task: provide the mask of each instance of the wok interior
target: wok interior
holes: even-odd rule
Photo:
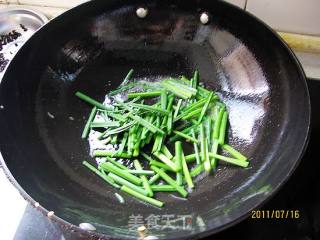
[[[124,6],[114,1],[88,3],[53,21],[38,32],[22,49],[11,64],[1,84],[0,104],[5,107],[1,112],[1,151],[6,164],[18,183],[31,197],[63,219],[76,225],[82,222],[92,223],[100,233],[120,237],[136,237],[136,229],[128,229],[130,217],[140,215],[145,219],[152,214],[161,217],[173,214],[175,219],[182,215],[192,216],[192,229],[149,229],[150,234],[165,238],[177,238],[206,231],[215,231],[242,216],[269,196],[293,169],[304,144],[308,122],[308,96],[303,76],[285,48],[269,30],[239,10],[223,3],[213,1],[201,6],[211,13],[211,24],[206,26],[200,24],[194,3],[183,4],[183,8],[152,2],[149,7],[150,15],[144,21],[135,17],[135,7],[139,5]],[[186,75],[190,77],[195,69],[200,70],[200,78],[206,87],[218,91],[230,112],[230,124],[228,142],[250,158],[250,166],[247,170],[221,164],[217,172],[201,180],[197,179],[196,187],[187,200],[178,199],[170,194],[157,194],[158,198],[165,202],[165,208],[159,209],[142,203],[124,194],[126,204],[119,204],[114,195],[116,191],[86,169],[80,164],[84,159],[95,161],[89,158],[89,143],[81,139],[81,133],[91,108],[73,95],[77,91],[81,91],[100,101],[104,100],[104,94],[118,86],[130,68],[135,68],[134,79],[152,81],[170,76]]]

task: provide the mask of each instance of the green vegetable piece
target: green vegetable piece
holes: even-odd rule
[[[158,174],[156,174],[150,178],[148,182],[149,182],[149,185],[153,185],[156,181],[160,179],[160,175]]]
[[[224,112],[224,111],[223,107],[222,110],[221,108],[218,114],[217,120],[215,121],[214,128],[214,139],[217,139],[218,141],[219,137],[220,127]]]
[[[209,105],[213,97],[213,92],[211,92],[208,97],[206,102],[203,108],[202,109],[200,116],[198,120],[198,123],[201,123],[203,118],[205,115],[207,111]]]
[[[177,191],[176,188],[170,185],[151,185],[151,187],[152,191],[157,192],[175,192]]]
[[[180,99],[179,99],[173,116],[174,119],[177,118],[178,115],[182,104],[182,101],[184,100]]]
[[[201,115],[202,109],[197,109],[195,110],[194,110],[183,117],[182,118],[183,120],[187,120],[191,118],[199,116],[200,113]],[[199,120],[198,123],[200,123]]]
[[[124,170],[132,174],[141,175],[154,175],[154,172],[150,170],[134,170],[128,169],[130,170]]]
[[[151,169],[160,175],[162,179],[168,183],[170,185],[176,188],[176,189],[183,197],[187,197],[188,193],[183,187],[178,185],[175,180],[174,180],[162,170],[154,166],[151,166]]]
[[[123,186],[126,186],[145,196],[147,196],[147,194],[148,194],[146,190],[141,187],[136,185],[131,182],[130,182],[123,178],[113,173],[109,173],[108,176],[111,178],[117,183]]]
[[[123,191],[147,203],[149,203],[153,205],[161,208],[162,206],[163,208],[164,203],[158,200],[148,197],[145,196],[141,194],[126,186],[122,186],[121,189]]]
[[[114,180],[109,177],[101,172],[89,163],[87,161],[83,161],[82,164],[97,175],[99,176],[108,183],[114,187],[119,188],[121,187],[116,184],[115,184]]]
[[[94,150],[93,155],[95,157],[109,157],[126,158],[132,158],[132,155],[124,152],[120,154],[113,152],[102,150]]]
[[[123,153],[124,149],[126,146],[126,145],[128,138],[128,134],[126,131],[123,136],[122,140],[118,149],[114,154],[114,155],[119,154],[121,155]]]
[[[164,87],[167,91],[171,92],[175,95],[181,98],[186,99],[193,97],[191,96],[193,95],[189,93],[178,87],[167,81],[162,81],[164,82],[161,82],[162,87]]]
[[[201,163],[201,161],[199,151],[198,145],[197,143],[193,143],[195,155],[197,165]],[[196,139],[195,133],[193,128],[191,131],[191,134],[194,139],[195,137]]]
[[[86,124],[84,129],[82,133],[82,139],[86,139],[88,137],[90,130],[90,126],[95,117],[97,111],[97,107],[94,107],[91,112]]]
[[[128,83],[132,76],[134,72],[134,71],[132,68],[128,73],[125,78],[121,84],[122,85],[126,85]]]
[[[143,187],[147,192],[149,197],[153,197],[153,191],[151,189],[150,185],[149,185],[147,177],[143,175],[140,175],[140,179],[142,180]],[[133,162],[136,169],[137,170],[143,170],[141,165],[139,161],[135,159]]]
[[[194,73],[192,85],[193,88],[197,89],[199,80],[199,72],[197,69]]]
[[[130,114],[129,117],[136,121],[139,124],[144,127],[148,128],[148,130],[154,133],[159,132],[161,134],[165,134],[164,131],[150,123],[144,119],[138,116]]]
[[[167,165],[161,162],[155,160],[151,160],[153,161],[150,161],[150,165],[158,167],[163,169],[167,171],[170,171],[175,172],[177,171],[173,169]]]
[[[218,150],[218,145],[219,147],[218,142],[218,140],[214,140],[211,151],[213,154],[216,154]],[[217,165],[217,161],[216,158],[212,157],[214,158],[211,158],[211,165],[213,169],[215,169]]]
[[[160,91],[153,91],[149,92],[145,92],[131,93],[128,94],[128,98],[135,98],[139,97],[143,98],[156,97],[160,96],[162,92]]]
[[[125,170],[130,170],[128,168],[119,162],[114,159],[110,157],[106,157],[107,162],[108,161],[119,168]]]
[[[171,160],[172,158],[173,160],[173,156],[168,148],[164,145],[162,145],[161,148],[161,150],[160,150],[165,156]]]
[[[225,138],[227,125],[228,117],[228,113],[225,111],[222,118],[220,126],[219,135],[219,144],[223,145],[225,142]]]
[[[189,188],[194,188],[194,185],[191,177],[190,174],[185,158],[182,148],[182,146],[180,146],[181,148],[181,152],[182,166],[184,177],[186,181]]]
[[[172,132],[179,136],[185,138],[185,139],[195,143],[198,143],[198,140],[188,135],[183,133],[183,132],[178,131],[174,131]]]
[[[127,104],[132,107],[145,110],[150,111],[154,113],[160,114],[163,115],[168,115],[169,113],[169,111],[165,109],[160,108],[148,105],[142,104],[132,103]]]
[[[225,162],[235,165],[245,168],[248,167],[249,163],[249,162],[245,160],[241,160],[237,159],[224,156],[212,153],[209,153],[209,156],[212,158],[218,159]]]
[[[163,154],[159,152],[155,152],[154,154],[153,152],[154,156],[155,156],[164,163],[168,166],[173,170],[176,172],[180,170],[181,168],[181,166],[179,167],[173,162]]]
[[[223,146],[222,144],[222,148],[228,152],[234,157],[239,160],[246,161],[247,159],[247,157],[246,157],[236,150],[229,145],[228,144],[224,144]]]
[[[141,185],[142,181],[141,179],[133,175],[114,165],[109,162],[105,162],[107,163],[102,163],[101,162],[100,167],[106,171],[113,173],[131,182],[136,185]]]
[[[161,108],[165,110],[166,110],[167,106],[167,100],[168,102],[167,96],[167,92],[164,90],[162,90],[161,95]]]
[[[95,106],[100,109],[109,110],[113,110],[109,108],[97,101],[82,93],[78,91],[75,95],[81,99],[82,100],[94,106]]]
[[[90,125],[91,128],[101,128],[116,127],[120,127],[120,123],[115,121],[110,121],[108,122],[92,122]]]
[[[203,164],[201,164],[197,165],[194,169],[192,169],[190,173],[191,177],[195,177],[197,176],[204,171],[204,169]]]
[[[201,147],[201,159],[204,165],[205,170],[208,172],[211,170],[211,165],[209,156],[207,155],[208,151],[208,144],[206,139],[205,132],[203,124],[200,124],[199,128],[200,128]]]
[[[175,162],[176,166],[182,169],[182,145],[180,141],[176,141],[178,142],[175,142]],[[178,185],[182,185],[183,181],[183,177],[181,171],[178,171],[176,174],[176,181]]]

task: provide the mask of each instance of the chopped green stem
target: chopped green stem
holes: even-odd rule
[[[190,174],[185,158],[182,148],[181,150],[181,154],[182,166],[184,177],[186,181],[189,188],[194,188],[194,185],[191,177]]]
[[[175,163],[177,167],[177,168],[182,169],[182,145],[181,141],[177,141],[176,143],[175,141]]]
[[[107,145],[111,140],[111,136],[108,137],[102,140],[99,140],[102,144]]]
[[[114,145],[115,144],[117,144],[118,135],[113,135],[110,143]]]
[[[111,163],[109,162],[105,162],[107,163],[102,163],[101,162],[100,167],[106,171],[113,173],[131,182],[136,185],[141,185],[142,181],[141,179],[135,176],[134,175],[127,172],[120,168],[119,168]]]
[[[129,171],[131,169],[129,169],[125,166],[119,162],[114,159],[110,157],[106,157],[106,160],[110,162],[119,168],[125,170]]]
[[[164,81],[160,84],[168,91],[171,92],[175,95],[181,98],[186,99],[191,98],[192,96],[192,94],[186,92],[182,89],[166,81]]]
[[[222,148],[228,152],[234,157],[239,160],[246,161],[247,159],[247,157],[246,157],[236,150],[229,145],[228,144],[224,144],[223,146],[222,144]]]
[[[92,122],[90,125],[91,128],[102,128],[115,127],[119,127],[120,125],[120,123],[115,121],[111,121],[107,122]]]
[[[216,140],[214,140],[211,151],[211,153],[216,154],[217,154],[218,148],[219,144],[218,146],[218,141]],[[211,165],[213,169],[215,169],[217,165],[217,159],[214,157],[212,157],[211,160]]]
[[[173,124],[173,112],[171,111],[168,117],[167,122],[167,129],[169,136],[172,132]]]
[[[210,117],[206,119],[206,125],[205,130],[206,128],[206,134],[208,141],[208,146],[210,149],[210,147],[212,143],[211,135],[213,134],[211,134],[212,128],[212,120]]]
[[[154,91],[150,92],[146,92],[130,93],[128,94],[128,98],[135,98],[139,97],[143,98],[156,97],[160,96],[162,92],[160,91]]]
[[[97,101],[84,94],[80,92],[76,92],[76,94],[74,94],[82,100],[94,106],[95,106],[100,109],[109,110],[113,110],[109,108]]]
[[[181,131],[182,133],[187,135],[191,134],[192,129],[195,129],[193,130],[198,131],[198,125],[197,123],[189,127],[184,129]],[[169,140],[170,143],[174,142],[182,137],[180,135],[176,135],[172,137]],[[177,130],[178,132],[178,127]]]
[[[128,187],[122,185],[121,190],[131,195],[132,196],[137,198],[145,202],[161,208],[162,206],[163,208],[164,203],[158,200],[148,197],[145,196],[139,193]]]
[[[209,95],[210,91],[200,86],[197,87],[198,93],[202,96],[207,97]],[[186,83],[184,84],[191,84],[189,83],[191,82],[180,79],[184,82]]]
[[[200,173],[204,171],[204,169],[203,164],[201,164],[197,165],[194,169],[192,169],[190,173],[191,177],[195,177],[199,175]]]
[[[163,169],[167,171],[176,172],[176,171],[167,165],[162,162],[156,161],[157,160],[152,160],[151,162],[150,160],[150,165],[153,166],[155,166]]]
[[[205,170],[209,172],[211,169],[211,165],[210,161],[209,156],[207,156],[208,149],[207,149],[208,147],[203,124],[200,124],[199,129],[200,127],[200,131],[201,147],[201,161],[203,162]]]
[[[118,149],[116,153],[115,151],[115,154],[122,154],[126,145],[128,138],[128,134],[126,131],[123,136],[122,140]]]
[[[104,150],[96,150],[93,152],[93,156],[96,157],[109,157],[126,158],[132,158],[132,155],[128,154],[129,153],[125,153],[117,154],[119,153],[114,154],[114,152],[112,152]]]
[[[148,194],[146,190],[141,187],[134,184],[119,176],[113,173],[109,173],[108,176],[113,179],[116,183],[122,185],[122,186],[126,186],[136,191],[145,196],[147,196],[147,194]]]
[[[137,83],[133,83],[135,82],[132,83],[125,86],[123,86],[117,89],[110,92],[109,93],[108,95],[110,96],[114,96],[118,94],[129,90],[137,85]]]
[[[162,115],[168,115],[169,113],[170,112],[165,109],[161,109],[161,108],[148,105],[143,104],[132,103],[128,104],[128,105],[135,108],[142,109],[156,113],[158,113]]]
[[[181,106],[183,100],[181,99],[179,99],[173,116],[174,119],[178,116]]]
[[[166,110],[167,106],[167,100],[168,102],[167,96],[167,92],[164,90],[162,90],[161,95],[161,108],[165,110]]]
[[[224,113],[224,109],[220,109],[219,113],[218,114],[217,118],[214,125],[214,139],[218,139],[217,140],[219,139],[219,135],[220,127],[222,119]]]
[[[101,172],[92,165],[86,161],[84,161],[82,162],[85,167],[86,165],[86,167],[97,175],[101,177],[104,180],[114,187],[118,188],[120,187],[116,184],[115,184],[114,180]]]
[[[228,117],[228,113],[225,111],[223,115],[222,120],[220,125],[219,134],[219,144],[223,145],[225,142],[225,138],[227,125]]]
[[[122,85],[126,85],[128,83],[132,76],[134,72],[134,71],[132,68],[128,73],[125,78],[121,84]]]
[[[188,79],[189,84],[187,85],[183,83],[181,82],[183,81],[176,79],[170,78],[164,81],[168,83],[171,85],[176,87],[184,92],[184,94],[190,95],[191,96],[195,96],[197,93],[197,89],[195,89],[191,87],[190,86],[190,82]]]
[[[155,192],[175,192],[177,191],[176,188],[170,185],[151,185],[151,189]]]
[[[99,136],[98,139],[101,139],[109,136],[114,134],[118,134],[127,130],[137,123],[136,121],[132,121],[120,127],[112,130],[108,130],[108,129]]]
[[[199,79],[199,73],[197,69],[194,73],[192,85],[192,87],[196,89],[198,85]]]
[[[153,197],[153,191],[151,189],[150,185],[149,185],[147,177],[144,175],[140,175],[140,179],[142,180],[143,187],[147,192],[149,197]],[[143,170],[141,165],[139,161],[135,159],[133,162],[136,169],[137,170],[143,171],[141,170]]]
[[[176,181],[179,186],[182,186],[183,182],[183,176],[181,172],[182,171],[180,171],[176,173]]]
[[[128,120],[120,114],[112,113],[108,113],[109,116],[121,122],[125,122]]]
[[[193,143],[195,153],[196,163],[197,165],[201,163],[201,161],[199,151],[198,145],[197,143]],[[195,134],[194,129],[192,129],[191,134],[193,138],[196,138]]]
[[[139,124],[144,127],[148,128],[148,130],[154,133],[159,132],[161,134],[165,134],[165,132],[159,128],[150,123],[144,119],[136,115],[134,115],[130,114],[129,117],[136,121]]]
[[[150,178],[149,181],[148,181],[150,185],[154,184],[156,181],[160,179],[160,175],[158,174],[156,174]]]
[[[211,158],[215,158],[228,163],[239,166],[244,168],[248,167],[249,163],[248,161],[242,160],[237,159],[224,156],[212,153],[209,153],[209,155]]]
[[[174,96],[168,96],[168,97],[167,111],[170,111],[171,113],[172,109],[172,108],[174,100]]]
[[[82,133],[82,139],[86,139],[88,137],[90,130],[90,126],[95,117],[97,111],[97,107],[94,107],[91,112],[86,124],[84,129]]]
[[[209,105],[213,97],[213,92],[211,92],[208,97],[206,102],[202,109],[199,119],[198,118],[198,123],[201,123],[203,118],[205,115],[207,111]]]
[[[180,168],[173,162],[163,154],[159,152],[155,152],[154,154],[153,152],[154,156],[155,156],[164,163],[176,172],[180,170],[181,169],[181,165]]]
[[[202,112],[202,109],[197,109],[189,113],[183,117],[182,118],[183,120],[187,120],[191,118],[199,116],[199,114],[203,113]],[[199,120],[198,123],[200,123]]]
[[[192,111],[203,107],[204,103],[205,104],[207,100],[208,99],[204,98],[200,100],[187,106],[186,108],[182,109],[182,112],[186,114],[192,112]]]
[[[178,131],[174,131],[172,132],[179,136],[186,139],[187,140],[192,141],[190,142],[198,143],[198,140],[188,135],[183,133],[183,132]]]
[[[178,185],[174,179],[173,179],[162,170],[154,166],[151,166],[152,171],[153,170],[160,175],[162,179],[172,186],[176,188],[176,189],[183,197],[187,197],[188,193],[183,187]]]
[[[173,160],[173,156],[168,148],[164,145],[161,146],[161,151],[165,156],[171,160],[172,158]]]

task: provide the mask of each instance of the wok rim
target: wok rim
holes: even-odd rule
[[[288,181],[299,165],[303,157],[308,145],[310,134],[311,112],[311,107],[310,96],[308,88],[306,75],[299,60],[293,51],[277,32],[264,22],[251,13],[240,8],[228,2],[222,2],[218,3],[228,5],[229,8],[233,8],[245,14],[251,18],[251,20],[255,21],[262,27],[266,28],[270,33],[279,42],[279,46],[281,45],[292,61],[292,65],[296,65],[296,69],[300,79],[303,83],[304,90],[306,95],[307,102],[305,110],[305,114],[307,118],[307,122],[304,136],[303,137],[303,144],[300,145],[299,153],[293,165],[289,169],[286,175],[282,177],[281,181],[273,187],[263,199],[255,204],[247,211],[242,211],[238,217],[224,224],[204,231],[200,231],[194,234],[171,238],[166,239],[170,239],[180,240],[185,239],[200,239],[218,233],[235,225],[241,222],[251,215],[252,210],[256,209],[262,206],[274,196],[285,184]],[[89,237],[89,236],[94,239],[108,239],[121,240],[122,238],[93,231],[83,230],[78,226],[63,219],[56,215],[54,215],[48,219],[56,222],[59,226],[65,230],[73,232],[82,236]],[[35,207],[36,202],[19,184],[11,173],[5,162],[0,150],[0,168],[2,168],[6,176],[10,182],[19,192],[22,197],[35,208],[42,213],[45,218],[50,210],[49,210],[40,205],[41,206]],[[60,21],[61,18],[81,8],[94,4],[95,1],[88,1],[66,11],[43,25],[34,33],[20,49],[16,55],[17,56],[22,49],[30,42],[31,42],[37,33],[38,32],[42,31],[52,22]],[[7,70],[3,77],[5,78]],[[11,63],[10,63],[7,69],[10,67]]]

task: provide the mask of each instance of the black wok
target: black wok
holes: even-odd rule
[[[167,239],[198,238],[220,231],[242,220],[274,194],[288,178],[296,167],[305,147],[309,130],[310,112],[309,96],[303,72],[295,56],[273,31],[254,17],[235,7],[221,1],[146,1],[98,0],[88,2],[73,9],[53,20],[37,32],[22,48],[11,63],[0,85],[0,121],[1,125],[0,146],[4,166],[10,179],[28,201],[40,203],[39,210],[46,214],[48,210],[56,212],[52,220],[73,231],[90,236],[121,239],[137,237],[136,229],[127,229],[134,216],[140,215],[145,220],[152,214],[160,217],[159,228],[149,227],[149,234]],[[181,200],[166,194],[157,196],[167,203],[162,210],[142,203],[124,194],[127,203],[120,205],[114,196],[114,190],[80,165],[82,161],[89,158],[88,143],[80,138],[90,108],[74,96],[75,91],[80,90],[99,100],[103,99],[105,93],[117,87],[130,68],[135,68],[135,79],[143,78],[150,80],[161,77],[185,74],[191,76],[194,69],[199,69],[202,81],[209,88],[216,89],[226,103],[230,114],[229,143],[249,157],[251,164],[247,170],[221,164],[216,174],[196,182],[196,189],[187,200]],[[168,229],[163,220],[169,214],[175,219],[182,215],[189,215],[188,227],[184,229]],[[94,234],[75,227],[83,222],[91,223],[98,229]],[[144,19],[138,18],[135,13],[137,7],[143,5],[149,9],[149,15]],[[209,25],[201,25],[198,14],[206,10],[211,16]]]

